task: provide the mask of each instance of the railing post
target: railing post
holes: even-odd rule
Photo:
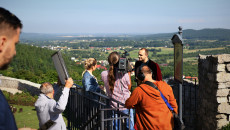
[[[67,111],[67,120],[68,118],[67,123],[67,129],[70,129],[70,105],[71,107],[70,103],[71,99],[72,98],[68,98]],[[71,97],[71,92],[70,90],[69,95]]]
[[[196,113],[197,107],[197,96],[196,94],[197,90],[196,92],[197,88],[196,83],[196,77],[195,79],[195,114],[198,114]]]
[[[124,124],[124,123],[120,122],[124,119],[125,119],[129,118],[129,122],[130,122],[130,112],[129,115],[123,115],[119,110],[119,106],[123,106],[124,104],[116,100],[110,98],[104,95],[101,95],[93,92],[89,92],[89,93],[94,95],[91,95],[87,96],[77,90],[71,90],[70,96],[68,101],[69,105],[67,109],[69,110],[68,117],[68,129],[74,130],[75,129],[86,129],[84,130],[91,129],[102,129],[100,130],[109,129],[113,130],[113,120],[116,120],[119,128],[123,128]],[[117,102],[117,107],[115,108],[111,108],[109,104],[110,104],[111,101]],[[93,100],[95,95],[105,99],[106,100],[97,101],[99,100]],[[118,117],[114,116],[112,119],[111,117],[113,113],[114,114],[117,113]],[[116,112],[112,113],[112,111]],[[131,125],[130,123],[129,126]]]
[[[101,114],[100,113],[101,123],[101,130],[104,130],[104,110],[100,110]]]

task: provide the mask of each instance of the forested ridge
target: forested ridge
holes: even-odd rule
[[[8,69],[3,71],[0,71],[0,73],[6,76],[8,76],[16,78],[23,79],[38,83],[47,82],[57,82],[57,78],[58,76],[53,63],[51,56],[55,51],[50,50],[28,45],[22,44],[18,44],[16,47],[17,53],[10,65]],[[70,76],[74,79],[76,80],[80,80],[82,71],[84,70],[82,65],[77,65],[72,61],[71,61],[69,56],[62,54]]]

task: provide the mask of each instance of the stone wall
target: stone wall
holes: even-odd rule
[[[230,120],[230,54],[224,54],[220,55],[199,55],[198,67],[199,81],[199,92],[198,94],[200,101],[198,108],[197,123],[197,129],[212,130],[216,129],[220,129],[224,126],[228,124],[229,124]]]
[[[39,87],[40,89],[40,84],[35,83],[25,80],[18,79],[9,77],[1,76],[0,77],[0,89],[3,90],[13,93],[13,94],[17,92],[23,91],[27,91],[28,92],[32,95],[39,95],[40,92]]]

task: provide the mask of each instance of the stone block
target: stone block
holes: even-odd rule
[[[220,103],[228,102],[228,101],[227,97],[217,97],[217,102]]]
[[[216,81],[219,82],[229,82],[230,80],[230,73],[222,72],[218,72],[220,73],[217,73],[216,77]]]
[[[217,55],[218,59],[218,63],[225,63],[230,62],[230,54],[223,54],[221,55]]]
[[[230,72],[230,64],[227,64],[226,67],[227,71]]]
[[[217,129],[220,129],[224,126],[228,125],[229,123],[230,122],[225,119],[220,119],[218,120],[217,121]]]
[[[230,88],[230,82],[226,82],[224,83],[220,83],[218,84],[218,88]]]
[[[227,103],[222,103],[220,104],[219,104],[217,113],[218,112],[219,113],[230,114],[230,105]]]
[[[207,57],[208,56],[210,55],[204,55],[199,54],[199,60],[201,60],[201,61],[206,59]]]
[[[216,115],[216,118],[219,119],[226,119],[227,121],[227,115],[223,114],[220,114]]]
[[[227,65],[223,64],[218,64],[217,66],[217,70],[218,72],[222,72],[225,71],[225,66]]]
[[[223,96],[227,97],[227,96],[229,93],[230,89],[218,89],[216,95],[217,96]]]
[[[1,82],[0,87],[11,88],[17,89],[19,85],[19,82],[15,80],[1,79]]]

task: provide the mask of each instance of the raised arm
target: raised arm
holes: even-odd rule
[[[53,105],[50,109],[50,112],[58,114],[63,112],[65,110],[68,100],[69,95],[69,91],[73,84],[73,82],[72,78],[68,78],[70,79],[66,80],[66,83],[64,88],[62,92],[62,94],[59,99],[56,103],[57,104],[50,104]]]

